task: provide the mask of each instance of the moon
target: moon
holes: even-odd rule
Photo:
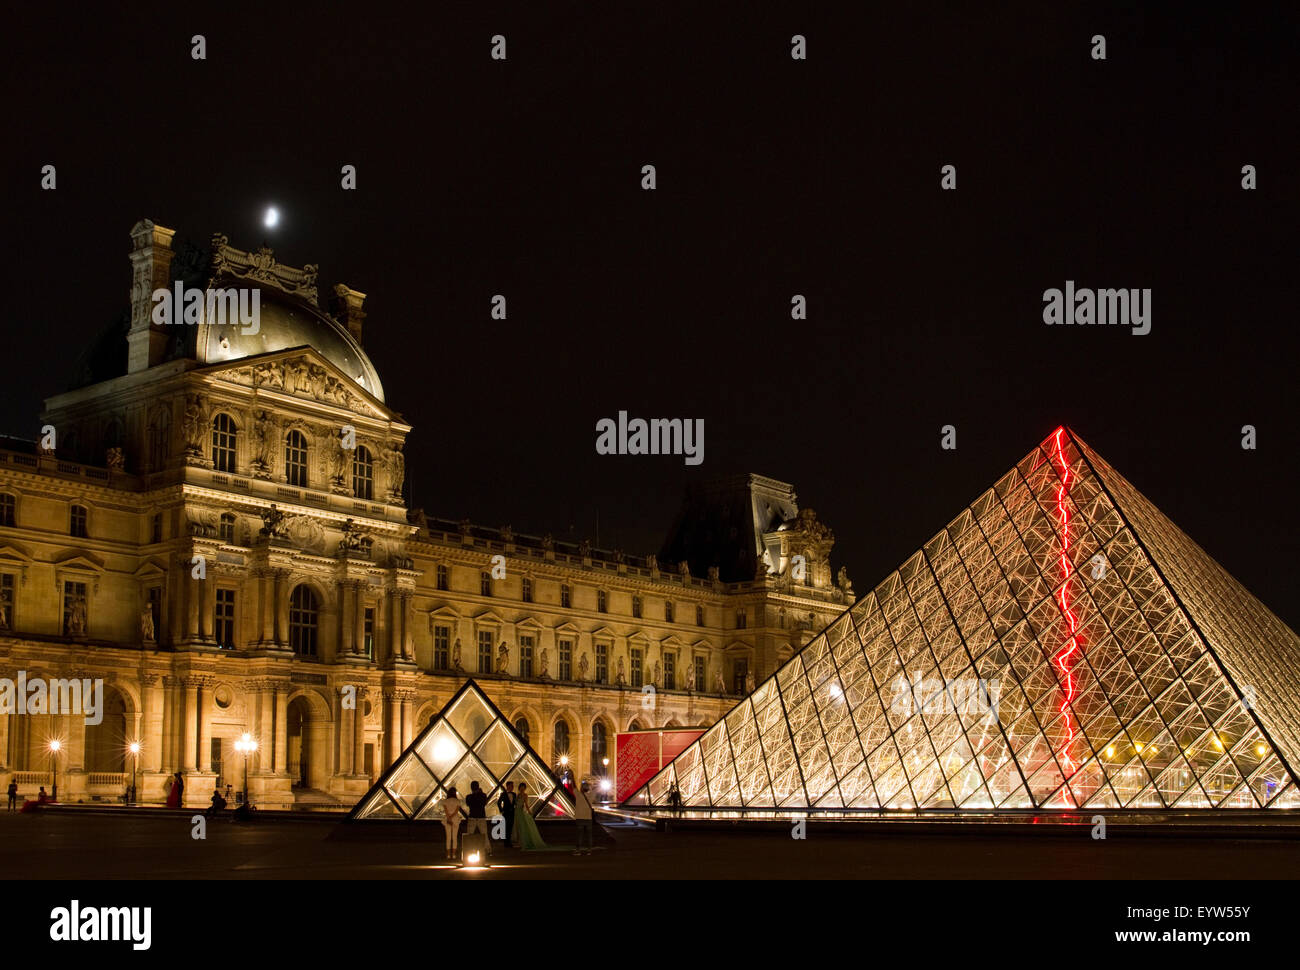
[[[264,217],[264,225],[268,228],[273,228],[278,224],[279,218],[278,209],[273,206],[267,208]]]

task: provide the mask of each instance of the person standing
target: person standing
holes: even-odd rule
[[[171,808],[179,808],[183,807],[183,795],[184,785],[182,777],[179,772],[175,772],[172,777],[172,782],[167,796],[166,807]]]
[[[587,794],[589,784],[584,780],[573,793],[575,807],[576,837],[575,849],[572,855],[580,855],[583,851],[584,836],[586,845],[585,854],[590,855],[593,847],[593,810]]]
[[[488,795],[482,791],[478,781],[471,781],[471,793],[466,797],[465,802],[468,809],[468,817],[466,835],[479,834],[483,835],[487,844],[487,852],[491,856],[490,841],[488,837],[486,810]]]
[[[446,857],[454,860],[458,846],[459,830],[463,809],[455,786],[449,788],[447,797],[442,800],[438,806],[442,813],[446,840]]]
[[[520,848],[527,850],[546,849],[547,845],[541,837],[531,811],[526,783],[520,782],[515,811],[515,828],[518,833]]]
[[[18,786],[16,780],[11,780],[7,788],[8,800],[8,811],[12,812],[16,810],[16,803],[18,791]]]
[[[508,781],[498,800],[498,807],[505,821],[505,843],[508,848],[513,840],[516,801],[517,797],[514,788],[514,781]]]

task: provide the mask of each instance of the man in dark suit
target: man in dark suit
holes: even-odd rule
[[[514,782],[507,782],[504,789],[498,799],[497,805],[505,821],[505,843],[507,847],[511,844],[513,835],[515,806],[517,797],[514,788]]]

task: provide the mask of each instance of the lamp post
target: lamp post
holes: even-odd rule
[[[49,749],[51,753],[51,772],[52,776],[51,797],[51,801],[57,801],[57,756],[61,749],[61,742],[56,739],[49,741]]]
[[[137,779],[138,757],[141,747],[138,741],[130,743],[129,750],[132,756],[132,783],[129,791],[128,804],[132,804],[136,803],[137,793]]]
[[[608,778],[609,758],[605,756],[602,761],[603,765],[603,774],[601,784],[601,791],[605,796],[604,800],[608,803],[609,799],[608,793],[610,789],[610,783]]]
[[[256,751],[257,743],[249,733],[245,732],[235,743],[235,750],[243,754],[244,762],[243,805],[249,805],[248,777],[248,760],[250,755]]]

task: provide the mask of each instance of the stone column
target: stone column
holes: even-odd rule
[[[340,580],[337,584],[338,595],[340,607],[340,624],[339,657],[357,653],[359,645],[355,638],[355,624],[354,620],[355,602],[351,580]]]
[[[409,744],[412,737],[412,729],[414,713],[414,702],[409,692],[402,692],[400,713],[401,719],[401,738],[399,750],[404,750]]]
[[[278,569],[273,572],[274,596],[274,641],[277,646],[283,646],[287,641],[287,603],[288,595],[286,590],[287,580],[287,573],[283,570]]]
[[[190,640],[196,639],[200,636],[202,585],[208,582],[194,579],[191,571],[193,567],[186,567],[183,582],[185,601],[185,639]]]
[[[199,704],[196,714],[198,737],[198,767],[201,772],[211,772],[211,718],[213,706],[213,680],[205,677],[200,683],[199,692]]]
[[[364,622],[365,618],[365,596],[366,584],[359,582],[354,582],[351,591],[353,602],[352,616],[353,620],[353,642],[357,653],[364,652],[365,642]]]
[[[413,594],[408,590],[402,590],[401,598],[402,633],[401,637],[402,649],[402,659],[409,661],[414,658],[414,644],[413,640],[414,628],[414,617]]]
[[[357,706],[352,723],[353,729],[353,753],[352,760],[354,774],[362,774],[364,770],[365,706],[366,690],[359,689],[357,695]]]
[[[338,774],[343,775],[353,774],[352,766],[353,762],[353,739],[354,731],[353,722],[358,712],[343,706],[340,699],[338,726]]]
[[[180,760],[183,772],[191,772],[196,770],[196,756],[198,741],[198,681],[191,677],[184,681],[184,698],[182,720],[184,725],[183,744]]]
[[[275,642],[275,613],[274,580],[272,572],[264,569],[258,576],[258,593],[260,628],[260,639],[263,644],[270,644]]]
[[[386,770],[393,763],[400,752],[400,729],[398,717],[399,706],[395,693],[390,691],[384,693],[383,698],[384,707],[383,714],[384,734],[382,770]]]
[[[214,640],[215,634],[216,576],[211,571],[215,564],[210,563],[208,573],[202,584],[202,600],[200,622],[200,635],[205,640]]]
[[[14,715],[8,714],[0,715],[0,768],[9,768],[11,765],[11,759],[9,753],[9,728],[11,719]]]
[[[276,688],[274,696],[274,714],[275,718],[274,737],[274,770],[278,773],[283,773],[287,771],[287,719],[288,685],[283,685]]]
[[[139,739],[141,744],[140,771],[155,772],[161,771],[163,754],[163,712],[162,708],[163,696],[159,675],[150,673],[141,676],[142,724]]]

